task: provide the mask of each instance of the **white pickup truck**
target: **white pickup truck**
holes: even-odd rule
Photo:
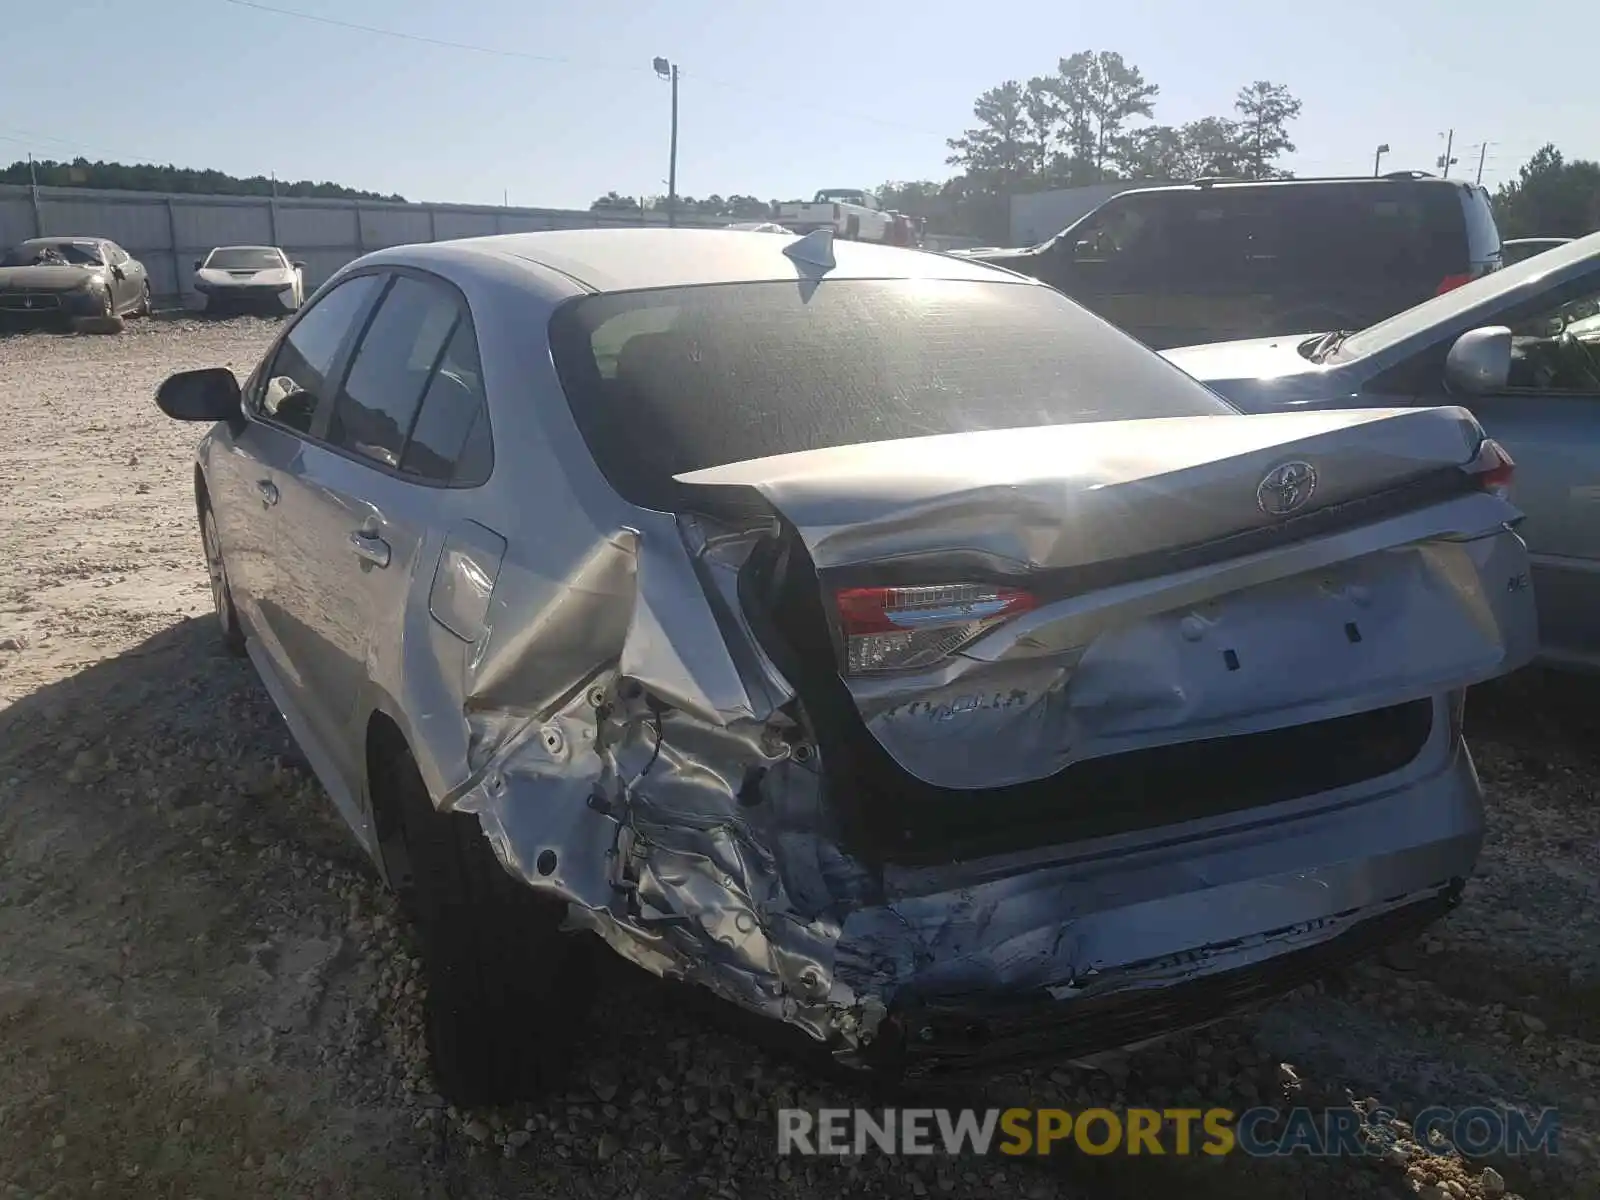
[[[809,232],[821,228],[832,228],[837,236],[853,240],[888,242],[894,240],[895,219],[880,209],[872,195],[858,189],[824,189],[818,191],[811,202],[796,201],[780,204],[776,220],[783,225],[798,232]]]

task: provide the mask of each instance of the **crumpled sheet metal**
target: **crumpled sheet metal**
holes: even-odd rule
[[[877,874],[846,854],[824,798],[818,752],[784,707],[794,695],[742,624],[732,580],[756,536],[718,539],[689,527],[619,532],[597,548],[547,611],[529,620],[514,568],[501,573],[492,610],[513,623],[514,663],[502,643],[472,660],[465,708],[472,746],[469,776],[440,805],[476,814],[504,866],[529,886],[568,903],[568,925],[594,932],[625,958],[659,975],[698,983],[741,1007],[795,1025],[848,1059],[869,1044],[898,995],[931,987],[971,992],[1050,985],[1104,971],[1111,986],[1149,986],[1169,971],[1140,965],[1216,943],[1220,949],[1277,916],[1307,922],[1420,890],[1472,868],[1481,831],[1454,800],[1476,788],[1451,761],[1443,721],[1415,771],[1432,773],[1440,804],[1404,790],[1359,832],[1337,821],[1290,844],[1271,831],[1149,865],[1140,876],[1105,877],[1109,860],[986,865],[987,877],[962,879],[960,868]],[[1290,930],[1268,941],[1304,938]]]
[[[742,1006],[800,1026],[822,1041],[869,1031],[856,995],[835,993],[831,963],[840,927],[825,911],[840,900],[839,880],[866,877],[827,837],[815,753],[780,709],[794,694],[744,628],[733,579],[752,543],[750,535],[712,545],[691,522],[677,535],[649,537],[624,529],[595,547],[543,609],[531,613],[514,564],[500,572],[486,638],[470,664],[466,712],[471,748],[467,781],[444,797],[441,806],[476,814],[503,864],[531,887],[567,901],[571,926],[594,932],[625,957],[658,974],[696,982]]]

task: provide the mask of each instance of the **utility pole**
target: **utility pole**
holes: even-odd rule
[[[1377,146],[1375,151],[1373,175],[1375,179],[1379,176],[1381,159],[1385,154],[1390,152],[1390,146],[1386,142]]]
[[[43,236],[42,217],[35,165],[33,156],[30,151],[28,155],[30,186],[30,198],[35,237]]]
[[[1444,179],[1448,177],[1450,167],[1455,160],[1451,157],[1453,146],[1453,128],[1447,132],[1447,143],[1445,152],[1438,164],[1442,169]]]
[[[1481,186],[1482,176],[1486,159],[1486,153],[1490,143],[1484,142],[1480,148],[1480,156],[1476,175],[1475,184]]]
[[[659,77],[670,80],[671,92],[670,142],[667,210],[669,227],[675,227],[677,202],[676,181],[676,166],[678,135],[678,91],[679,69],[677,65],[660,56],[653,60],[653,68]]]

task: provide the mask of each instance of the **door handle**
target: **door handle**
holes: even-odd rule
[[[257,489],[264,505],[269,506],[277,504],[279,500],[279,489],[269,480],[261,480],[257,482]]]
[[[363,560],[384,569],[390,564],[391,552],[389,544],[375,533],[361,530],[350,533],[350,543],[356,555]]]

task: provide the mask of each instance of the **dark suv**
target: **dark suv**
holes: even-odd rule
[[[1157,349],[1206,342],[1364,327],[1501,266],[1501,242],[1486,190],[1479,186],[1412,173],[1378,177],[1246,182],[1203,180],[1184,185],[1132,190],[1118,194],[1046,243],[1024,250],[982,250],[967,255],[1042,279]]]

